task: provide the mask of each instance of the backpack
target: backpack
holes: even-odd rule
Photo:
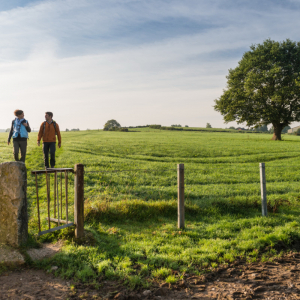
[[[28,135],[28,133],[24,125],[23,128],[21,125],[19,134],[21,138],[29,138]],[[12,120],[12,124],[13,132],[12,136],[13,138],[17,137],[15,135],[15,120],[16,119]],[[25,120],[27,124],[29,123],[27,122],[29,121]]]
[[[57,122],[53,121],[52,122],[54,126],[55,131],[55,135],[57,135],[56,128],[56,123]],[[45,130],[46,120],[45,122],[44,120],[43,131],[43,136],[45,132]]]

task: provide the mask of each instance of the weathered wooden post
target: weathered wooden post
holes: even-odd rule
[[[266,188],[266,184],[265,167],[265,163],[260,163],[260,176],[261,194],[262,212],[262,216],[267,216],[267,205]]]
[[[76,225],[75,234],[75,238],[80,238],[84,236],[84,165],[82,164],[76,164],[74,169],[75,171],[75,188],[74,209],[74,221]]]
[[[178,228],[184,228],[185,217],[184,214],[185,214],[184,209],[184,164],[178,164],[177,167],[178,185]]]

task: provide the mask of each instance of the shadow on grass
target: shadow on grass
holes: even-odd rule
[[[119,220],[128,220],[140,222],[147,220],[151,220],[155,222],[158,218],[170,218],[176,220],[177,216],[177,201],[173,199],[174,200],[160,200],[154,201],[132,200],[127,200],[111,202],[103,200],[92,199],[85,202],[85,220],[88,222],[119,222]],[[201,199],[200,203],[196,201],[186,201],[185,206],[185,215],[186,219],[191,219],[200,221],[208,216],[215,218],[221,217],[227,215],[246,217],[255,214],[259,214],[262,205],[256,200],[234,201],[236,200],[215,200],[207,199],[207,203],[205,203],[205,199]]]
[[[225,201],[212,202],[210,208],[203,208],[191,204],[186,206],[186,223],[195,224],[195,228],[178,229],[176,225],[177,221],[177,210],[176,201],[162,202],[145,202],[139,200],[127,202],[123,201],[117,203],[86,203],[86,233],[85,238],[77,240],[74,237],[74,232],[68,229],[43,237],[44,241],[50,241],[54,239],[63,239],[68,241],[68,245],[58,254],[52,258],[35,264],[49,271],[52,266],[58,266],[56,274],[66,278],[73,278],[82,282],[101,281],[105,279],[116,280],[124,280],[133,285],[137,284],[134,280],[141,283],[143,279],[151,276],[163,268],[170,270],[188,271],[192,273],[209,267],[212,262],[226,262],[226,248],[217,253],[192,252],[199,246],[199,241],[205,239],[209,241],[234,239],[237,232],[241,230],[240,224],[247,219],[247,228],[262,226],[272,227],[281,226],[296,219],[285,214],[270,214],[270,218],[252,218],[259,216],[260,212],[257,208],[258,203],[233,203],[226,205]],[[300,246],[295,242],[299,237],[289,234],[289,240],[280,241],[280,236],[276,239],[264,240],[259,249],[260,253],[269,248],[277,251],[286,250]],[[188,248],[192,251],[184,253],[184,259],[179,256],[168,252],[177,242],[180,247],[180,254]],[[224,219],[234,222],[230,228],[230,236],[221,236],[228,228],[224,228]],[[207,228],[209,224],[218,226],[212,230]],[[237,254],[233,254],[231,259],[235,259]],[[295,216],[299,213],[294,211]],[[203,222],[203,226],[198,224]],[[189,271],[190,266],[194,265]]]

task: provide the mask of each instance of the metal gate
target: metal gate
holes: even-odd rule
[[[36,195],[37,204],[38,224],[38,236],[69,227],[74,226],[76,227],[75,232],[75,237],[81,237],[84,235],[83,224],[84,202],[83,204],[84,188],[83,184],[84,180],[83,176],[84,172],[82,164],[76,164],[75,169],[69,168],[53,168],[45,170],[37,170],[31,171],[31,174],[35,175]],[[38,185],[38,175],[44,175],[46,182],[47,204],[47,212],[48,230],[41,230],[40,203]],[[69,204],[68,187],[69,173],[75,173],[74,184],[75,193],[74,202],[74,222],[69,222]],[[51,174],[54,174],[53,188],[51,189],[51,184],[50,180]],[[64,183],[65,198],[63,202],[63,181]],[[52,227],[50,222],[57,223],[58,226]],[[51,199],[51,191],[53,189],[53,202]],[[51,216],[51,205],[53,208],[53,216]],[[65,204],[65,211],[63,211],[63,204]],[[65,216],[63,220],[63,212]]]

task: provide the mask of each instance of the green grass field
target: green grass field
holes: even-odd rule
[[[73,167],[77,162],[85,165],[85,228],[88,232],[86,241],[80,245],[72,239],[71,231],[67,230],[43,236],[37,241],[54,240],[64,237],[66,242],[60,254],[35,265],[49,270],[54,264],[59,267],[56,274],[66,278],[74,278],[86,282],[93,282],[101,278],[122,280],[132,288],[143,285],[148,286],[152,280],[163,280],[171,283],[175,282],[185,273],[199,274],[219,265],[234,261],[240,255],[250,261],[269,259],[277,255],[278,244],[290,249],[291,243],[299,237],[300,213],[299,202],[300,182],[300,137],[283,135],[284,141],[271,141],[271,135],[250,133],[170,131],[143,128],[125,132],[83,131],[62,133],[63,147],[57,151],[57,167]],[[36,145],[36,133],[30,133],[26,163],[28,170],[28,193],[31,241],[38,234],[34,177],[30,174],[31,170],[43,169],[42,148]],[[177,166],[180,162],[185,164],[185,181],[186,229],[177,229]],[[267,217],[261,217],[259,162],[266,162],[267,197],[271,211]],[[12,147],[6,145],[7,134],[0,133],[0,163],[13,160]],[[39,188],[43,220],[46,216],[45,177],[39,176]],[[73,199],[73,177],[70,175],[70,201]],[[42,228],[47,230],[45,220]]]

